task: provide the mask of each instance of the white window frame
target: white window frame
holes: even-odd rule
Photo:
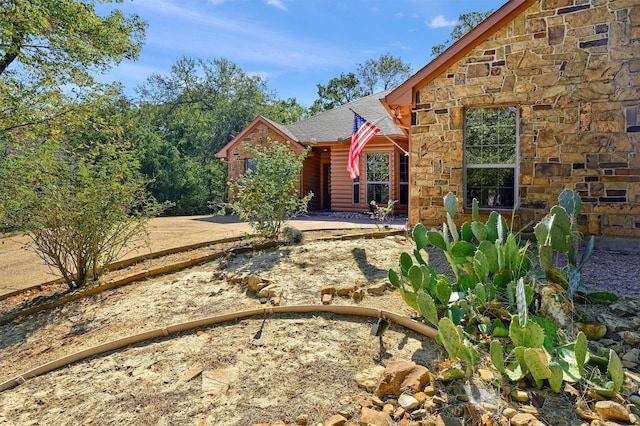
[[[484,107],[472,107],[465,109],[464,119],[465,119],[463,142],[464,174],[464,204],[465,208],[471,208],[472,200],[468,192],[468,180],[467,173],[469,169],[513,169],[514,173],[513,192],[513,206],[508,206],[502,207],[498,205],[492,206],[483,206],[482,203],[480,209],[501,211],[499,210],[510,211],[519,208],[519,184],[520,144],[520,109],[515,105],[496,105]],[[475,109],[497,109],[500,108],[513,108],[515,112],[515,152],[513,164],[494,164],[490,163],[482,164],[467,164],[467,117],[466,112]]]

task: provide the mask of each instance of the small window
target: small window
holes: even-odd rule
[[[369,153],[366,155],[367,161],[367,185],[367,204],[374,200],[379,204],[386,204],[389,202],[390,192],[390,163],[389,165],[390,155],[387,153]]]
[[[516,203],[517,144],[518,134],[517,124],[518,120],[516,107],[499,107],[497,108],[486,108],[468,109],[465,113],[465,173],[466,207],[471,208],[473,198],[478,199],[480,208],[497,209],[512,209]]]
[[[359,177],[353,179],[353,204],[360,204],[360,182]]]
[[[257,169],[257,162],[255,158],[247,158],[249,159],[245,159],[245,173],[250,170],[254,173],[256,173]]]
[[[398,199],[400,205],[408,205],[409,181],[409,157],[404,153],[400,153],[398,165],[399,165],[399,201]]]

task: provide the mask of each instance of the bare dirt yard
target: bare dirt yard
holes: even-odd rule
[[[436,375],[447,355],[433,340],[393,323],[382,339],[383,346],[370,332],[377,319],[322,313],[309,313],[245,318],[141,343],[80,361],[27,381],[0,394],[0,425],[187,425],[318,424],[339,413],[359,425],[361,406],[372,403],[372,393],[357,386],[354,376],[377,365],[387,365],[390,360],[406,359],[428,367]],[[254,276],[274,282],[280,305],[321,304],[321,288],[328,286],[346,290],[347,296],[334,296],[333,304],[380,308],[411,317],[416,315],[402,300],[397,291],[386,288],[388,268],[396,268],[400,253],[413,251],[413,242],[401,234],[378,239],[358,239],[342,241],[310,241],[298,246],[287,246],[222,258],[186,270],[138,282],[81,299],[0,326],[0,383],[57,358],[123,337],[187,321],[265,306],[237,277]],[[509,398],[509,389],[497,389],[485,383],[478,403],[497,419],[509,407],[531,406],[545,425],[578,425],[586,422],[575,415],[575,396],[537,391],[545,403],[518,403]],[[596,280],[604,290],[620,290],[620,283],[637,283],[622,290],[638,293],[639,262],[622,254],[597,253],[591,263],[598,265],[587,276],[589,286]],[[462,380],[453,385],[435,384],[444,402],[434,413],[461,424],[474,421],[462,414],[470,399],[462,395],[471,382]],[[360,302],[353,299],[353,287],[364,289],[364,297]],[[447,269],[434,251],[429,260]]]

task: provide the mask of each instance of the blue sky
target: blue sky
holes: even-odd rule
[[[146,40],[138,62],[125,61],[99,80],[123,82],[127,95],[135,96],[135,87],[143,83],[151,73],[169,74],[172,64],[184,56],[209,60],[225,57],[250,74],[261,74],[267,81],[267,86],[281,98],[295,98],[307,108],[317,97],[317,84],[325,84],[342,73],[355,72],[358,64],[388,53],[410,64],[415,72],[431,61],[431,47],[446,40],[460,14],[475,11],[497,10],[507,0],[124,0],[124,2],[98,6],[98,12],[118,8],[127,14],[137,14],[148,23]]]

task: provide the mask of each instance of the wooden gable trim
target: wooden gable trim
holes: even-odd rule
[[[237,145],[242,142],[262,124],[282,137],[283,142],[288,142],[294,147],[294,151],[298,154],[302,152],[305,148],[297,141],[292,141],[290,137],[274,126],[262,116],[258,116],[247,126],[217,153],[215,154],[216,158],[223,159],[229,159],[229,152]]]
[[[488,38],[538,0],[509,0],[507,3],[472,30],[457,41],[440,55],[391,92],[382,101],[388,111],[395,110],[410,105],[415,107],[415,96],[416,88],[422,87],[452,65],[470,51]],[[410,127],[410,115],[403,112],[402,127]]]

